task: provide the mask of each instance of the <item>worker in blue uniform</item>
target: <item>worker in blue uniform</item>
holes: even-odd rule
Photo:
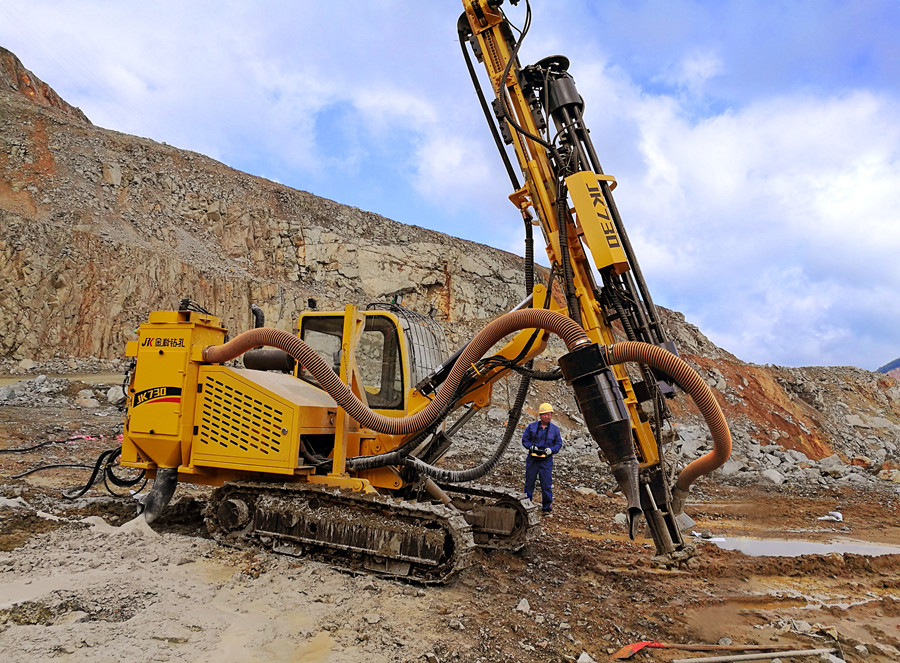
[[[539,478],[542,496],[542,513],[548,513],[552,512],[552,478],[553,456],[560,451],[562,444],[559,428],[550,422],[553,412],[553,407],[548,403],[544,403],[539,406],[539,420],[528,425],[523,433],[522,440],[523,447],[528,451],[525,473],[525,493],[529,499],[533,499],[533,495],[536,479]]]

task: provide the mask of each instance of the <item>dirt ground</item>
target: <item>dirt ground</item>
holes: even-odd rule
[[[11,476],[47,463],[91,464],[102,450],[115,447],[120,419],[109,410],[1,407],[0,450],[21,448],[47,440],[75,440],[48,445],[29,453],[0,453],[0,647],[6,661],[245,661],[342,662],[457,661],[608,661],[622,645],[647,640],[676,644],[770,645],[797,649],[835,648],[837,660],[884,663],[900,660],[900,555],[814,554],[797,557],[749,556],[697,539],[698,554],[682,569],[657,568],[649,540],[629,541],[614,518],[625,502],[609,490],[609,477],[588,481],[558,458],[554,512],[543,519],[541,536],[520,553],[477,552],[473,564],[448,586],[428,587],[345,573],[302,559],[221,548],[207,537],[200,516],[205,490],[181,486],[166,516],[151,529],[136,514],[132,496],[112,497],[101,484],[76,501],[63,499],[61,490],[87,481],[89,468],[57,468],[14,480]],[[776,489],[725,487],[701,479],[686,511],[698,522],[694,530],[707,535],[818,542],[850,541],[900,545],[900,498],[888,489],[866,493],[795,487]],[[655,662],[744,652],[644,648],[631,660]],[[510,460],[491,477],[492,482],[519,487],[521,467]],[[832,510],[842,513],[843,522],[818,520]],[[822,660],[781,656],[781,662]]]

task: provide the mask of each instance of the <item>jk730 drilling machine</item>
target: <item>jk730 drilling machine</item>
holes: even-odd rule
[[[677,556],[686,550],[676,520],[693,479],[725,463],[732,444],[722,412],[704,381],[675,354],[657,315],[612,195],[616,180],[603,172],[583,118],[584,103],[563,56],[551,56],[523,68],[516,56],[530,24],[530,6],[518,39],[498,0],[465,0],[457,29],[465,60],[513,188],[510,198],[525,222],[527,298],[520,305],[487,326],[465,346],[447,358],[443,333],[435,321],[395,305],[347,306],[344,311],[302,313],[296,335],[259,325],[227,342],[221,319],[186,299],[178,310],[153,312],[126,350],[136,360],[130,380],[121,462],[156,477],[144,507],[148,522],[159,516],[180,481],[217,486],[206,508],[207,526],[225,544],[265,546],[282,553],[305,555],[344,567],[440,583],[462,568],[473,546],[521,549],[537,523],[536,506],[514,491],[472,484],[496,465],[515,432],[531,378],[563,378],[570,385],[587,426],[627,500],[630,536],[645,519],[659,555]],[[523,375],[502,440],[481,464],[468,470],[454,471],[436,465],[473,413],[491,403],[492,384],[513,370]],[[661,458],[661,432],[675,384],[692,396],[711,428],[715,450],[685,467],[671,487]],[[550,334],[558,334],[568,347],[557,372],[536,372],[530,362],[544,350]],[[551,266],[549,284],[534,283],[532,225],[540,227]],[[484,66],[491,92],[484,95],[471,55]],[[549,296],[556,280],[565,305]],[[243,354],[244,369],[225,365]],[[625,369],[625,362],[635,363],[633,380]],[[444,426],[449,414],[457,413],[453,426]],[[488,351],[508,336],[498,353]]]

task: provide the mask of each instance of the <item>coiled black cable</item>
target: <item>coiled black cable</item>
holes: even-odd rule
[[[147,483],[147,479],[143,470],[134,479],[128,479],[117,476],[113,469],[121,451],[121,447],[114,449],[107,450],[101,453],[93,465],[66,463],[43,465],[9,477],[13,479],[21,478],[40,471],[61,468],[93,469],[90,478],[83,486],[62,492],[62,496],[67,499],[76,499],[84,494],[102,477],[105,486],[111,495],[122,497],[125,496],[114,491],[110,484],[123,488],[130,488],[143,481],[143,485],[135,491],[139,493]]]
[[[513,406],[509,412],[509,416],[504,436],[492,455],[480,465],[469,469],[456,471],[438,467],[427,463],[413,456],[407,456],[403,461],[405,465],[418,473],[423,474],[443,482],[452,483],[462,483],[476,480],[482,477],[496,467],[507,448],[518,425],[530,385],[530,380],[529,376],[522,376]]]
[[[146,482],[145,473],[143,469],[135,479],[124,479],[116,476],[112,469],[121,452],[121,447],[113,449],[107,450],[99,455],[95,463],[89,480],[81,487],[62,492],[62,496],[67,499],[76,499],[84,494],[102,477],[107,490],[113,495],[123,496],[114,492],[109,485],[109,482],[119,487],[130,488],[142,481]]]

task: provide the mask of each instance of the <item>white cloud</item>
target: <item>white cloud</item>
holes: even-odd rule
[[[895,99],[860,92],[825,98],[798,96],[767,100],[694,123],[670,99],[640,98],[633,112],[642,134],[641,149],[645,162],[644,178],[637,190],[622,194],[622,205],[638,210],[634,239],[648,280],[662,284],[665,296],[656,301],[674,300],[712,336],[724,340],[725,347],[747,360],[789,363],[799,361],[877,364],[866,345],[838,348],[838,342],[859,335],[868,318],[850,315],[848,303],[867,296],[876,284],[900,289],[898,214],[891,202],[900,187],[900,117]],[[866,314],[876,318],[881,314],[877,307]]]
[[[898,355],[896,344],[868,330],[884,328],[898,316],[891,312],[889,293],[900,291],[900,217],[894,203],[900,185],[900,104],[895,96],[864,90],[842,90],[829,96],[803,89],[699,116],[692,96],[647,93],[620,69],[607,67],[603,61],[580,62],[577,80],[584,98],[602,101],[602,106],[588,104],[586,115],[601,156],[614,154],[605,168],[620,180],[615,197],[656,303],[680,309],[714,339],[741,358],[762,363],[856,364],[873,368]],[[710,61],[699,70],[715,74],[718,65]]]
[[[693,50],[685,55],[672,70],[667,73],[665,80],[676,87],[683,88],[692,93],[699,93],[707,81],[723,72],[723,64],[718,54],[710,50]]]

